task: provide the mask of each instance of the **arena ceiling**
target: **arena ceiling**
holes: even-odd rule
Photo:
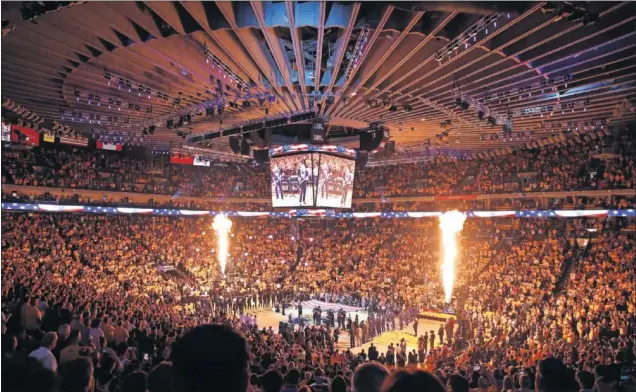
[[[547,3],[543,2],[468,3],[382,2],[196,2],[85,2],[44,13],[36,2],[2,2],[2,95],[47,119],[63,123],[84,134],[96,133],[151,146],[181,145],[187,142],[176,132],[196,135],[264,118],[283,118],[290,113],[315,110],[328,119],[328,136],[349,140],[374,120],[386,124],[399,152],[443,149],[451,151],[478,150],[523,145],[534,139],[634,121],[636,2]],[[205,147],[228,150],[227,138],[216,138]],[[143,137],[143,130],[154,124],[154,133]]]

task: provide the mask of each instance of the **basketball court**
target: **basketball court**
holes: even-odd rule
[[[401,339],[405,339],[408,351],[415,349],[417,351],[417,338],[414,334],[413,327],[413,323],[409,323],[404,329],[385,332],[361,346],[351,348],[352,352],[357,353],[364,349],[366,353],[372,342],[381,353],[385,352],[392,342],[395,347],[400,343]],[[313,325],[313,308],[320,305],[324,313],[327,309],[331,309],[335,312],[342,308],[346,313],[347,319],[350,315],[353,320],[357,315],[360,321],[366,321],[369,315],[364,309],[356,307],[320,301],[304,301],[302,314],[309,325]],[[286,309],[285,316],[271,308],[263,308],[248,312],[256,315],[259,328],[271,328],[278,332],[279,322],[288,322],[290,313],[295,320],[298,316],[298,311],[295,306]],[[418,335],[423,335],[427,332],[434,331],[436,335],[441,324],[441,322],[423,318],[418,319]],[[346,330],[342,330],[337,345],[340,349],[345,349],[350,348],[349,334]],[[439,345],[439,339],[436,339],[436,345]]]

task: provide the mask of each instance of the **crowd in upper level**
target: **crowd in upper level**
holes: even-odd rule
[[[409,164],[369,167],[357,171],[354,183],[354,197],[359,198],[435,195],[439,196],[494,193],[619,189],[633,189],[636,176],[636,143],[633,137],[623,136],[620,142],[620,153],[612,157],[604,156],[599,145],[589,144],[551,145],[532,150],[522,149],[509,154],[482,159],[435,159],[431,161]],[[190,196],[210,198],[271,198],[269,167],[217,162],[210,167],[169,164],[158,158],[141,159],[117,152],[49,149],[40,148],[36,150],[2,150],[2,184],[9,184],[63,188],[69,191],[83,189],[169,195],[178,203],[179,197]]]

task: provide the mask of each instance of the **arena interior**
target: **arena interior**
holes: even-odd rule
[[[1,55],[2,133],[2,325],[1,390],[15,392],[636,392],[636,111],[636,2],[593,2],[81,1],[3,1]]]

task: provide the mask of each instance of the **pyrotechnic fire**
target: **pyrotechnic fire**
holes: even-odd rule
[[[232,226],[232,221],[224,215],[217,215],[213,221],[212,227],[215,231],[217,235],[217,256],[223,276],[225,276],[225,272],[226,268],[229,244],[228,234]]]
[[[457,235],[462,229],[466,217],[463,213],[456,211],[449,211],[439,215],[440,224],[440,228],[442,232],[443,259],[442,270],[442,278],[446,303],[450,303],[452,296],[456,268],[456,257],[458,253]]]

